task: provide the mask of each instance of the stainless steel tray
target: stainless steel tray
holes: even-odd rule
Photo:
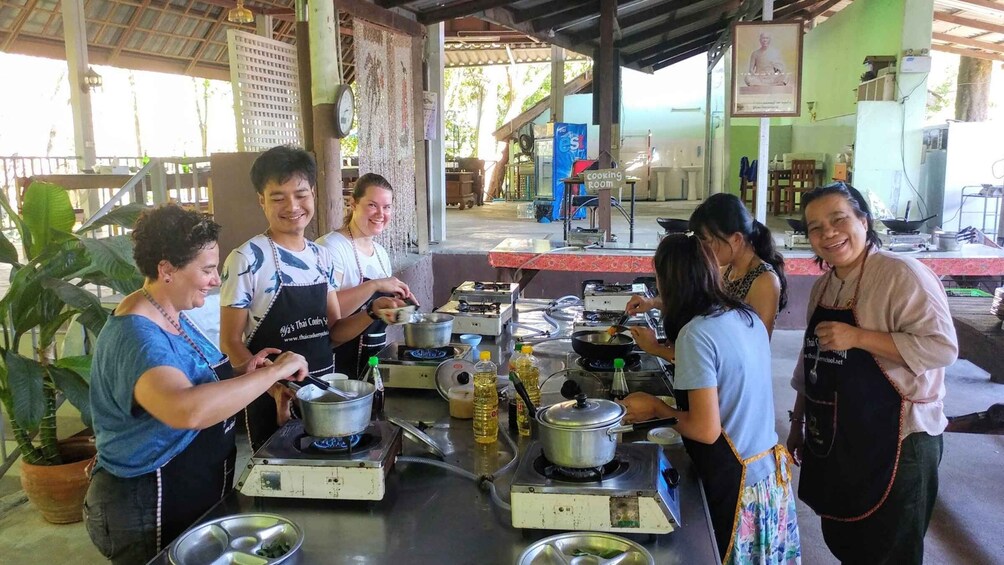
[[[607,533],[593,532],[568,532],[542,539],[529,546],[518,559],[517,565],[656,565],[653,556],[643,547],[637,543],[620,536]]]
[[[232,515],[206,522],[190,528],[173,543],[169,553],[170,561],[176,565],[193,565],[241,563],[251,565],[280,563],[298,551],[303,541],[303,530],[293,522],[281,516],[261,513],[249,513]],[[276,543],[289,545],[289,550],[279,557],[267,558],[256,553],[263,548]]]

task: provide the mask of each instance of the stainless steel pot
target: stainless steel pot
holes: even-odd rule
[[[956,251],[960,249],[961,245],[958,239],[958,232],[952,231],[940,231],[935,233],[937,240],[937,249],[940,251]]]
[[[617,435],[626,432],[646,430],[652,428],[677,424],[676,418],[657,419],[631,425],[619,425],[626,411],[624,407],[612,401],[600,399],[588,399],[583,393],[573,400],[538,409],[535,418],[538,424],[541,444],[547,460],[559,466],[573,468],[591,468],[603,466],[614,459],[618,440]]]
[[[330,386],[349,393],[358,394],[354,399],[346,400],[333,393],[327,392],[314,385],[307,385],[299,388],[295,394],[300,403],[305,429],[309,435],[322,438],[351,436],[362,432],[367,428],[370,422],[375,385],[364,381],[350,380],[340,380],[329,383]]]
[[[450,342],[454,317],[448,314],[440,313],[417,313],[412,316],[411,322],[404,325],[404,333],[406,345],[413,348],[437,348],[447,346]]]

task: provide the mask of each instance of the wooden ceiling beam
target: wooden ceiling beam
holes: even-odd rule
[[[670,0],[670,1],[650,7],[628,15],[618,17],[617,22],[622,31],[639,24],[670,13],[674,13],[678,10],[693,4],[692,0]],[[590,23],[588,27],[570,35],[573,42],[580,43],[597,40],[599,36],[599,18],[595,22]]]
[[[1000,11],[1004,14],[1004,4],[1002,4],[993,0],[959,0],[965,3],[990,9]]]
[[[683,45],[691,43],[695,40],[703,38],[708,35],[717,35],[724,29],[728,21],[724,19],[711,25],[696,29],[691,32],[670,37],[664,41],[652,46],[630,53],[622,51],[622,59],[628,63],[633,63],[667,51],[679,45]]]
[[[806,10],[805,20],[812,20],[826,13],[834,6],[842,0],[829,0],[819,5],[815,6],[810,10]]]
[[[593,0],[553,0],[528,8],[511,10],[514,23],[522,23],[568,10],[572,8],[594,3]]]
[[[224,25],[227,20],[227,11],[223,10],[216,22],[212,25],[203,38],[184,73],[186,75],[190,75],[195,66],[202,57],[211,41],[220,28]]]
[[[534,40],[562,47],[590,57],[592,56],[592,48],[584,49],[582,45],[572,43],[567,35],[558,33],[553,37],[550,37],[546,34],[534,30],[532,26],[525,22],[516,22],[512,13],[509,9],[496,8],[494,9],[486,10],[482,17],[487,21],[522,33]]]
[[[682,49],[687,50],[692,49],[699,44],[710,45],[713,41],[724,29],[723,27],[718,29],[702,28],[699,32],[680,37],[632,54],[630,61],[625,56],[625,61],[632,63],[637,62],[640,67],[646,67],[665,59],[675,51]]]
[[[135,8],[126,26],[126,29],[121,36],[117,44],[111,54],[110,59],[114,63],[124,47],[132,37],[136,30],[136,24],[142,14],[150,5],[150,0],[144,0],[142,5]]]
[[[1004,25],[996,24],[979,20],[963,17],[943,12],[935,12],[934,15],[935,20],[972,28],[994,33],[1000,33],[1004,34]]]
[[[386,9],[400,8],[417,0],[377,0],[375,3],[379,6]]]
[[[702,53],[706,53],[710,47],[710,45],[704,45],[706,46],[697,47],[675,55],[670,58],[666,59],[651,66],[653,71],[657,71]]]
[[[1004,44],[996,44],[969,38],[950,35],[944,33],[934,32],[931,37],[936,40],[952,44],[962,45],[999,53],[1004,53]]]
[[[418,22],[369,2],[365,0],[334,0],[336,11],[344,12],[356,18],[384,27],[388,29],[414,37],[423,37],[425,33],[425,27]]]
[[[0,52],[4,52],[8,51],[10,46],[18,36],[25,23],[33,11],[37,3],[37,0],[29,0],[22,8],[7,37],[2,46],[0,46]]]
[[[462,2],[453,4],[448,4],[442,7],[424,11],[418,12],[418,21],[425,25],[430,25],[434,24],[455,18],[468,16],[485,10],[504,6],[512,2],[509,0],[467,0]]]
[[[994,61],[1004,62],[1004,54],[996,54],[983,51],[979,51],[954,47],[940,44],[932,44],[931,49],[934,50],[964,56]]]
[[[576,22],[581,20],[594,19],[599,20],[599,14],[600,0],[592,0],[586,4],[575,6],[566,6],[563,10],[548,15],[535,18],[529,22],[535,31],[542,32],[549,30],[556,27],[566,27],[572,25]]]
[[[630,46],[670,33],[674,29],[700,24],[709,24],[715,22],[732,11],[735,1],[713,9],[658,23],[650,28],[623,37],[614,44],[619,48],[624,49]]]
[[[779,20],[785,19],[801,11],[806,11],[813,6],[819,3],[822,0],[799,0],[777,9],[774,13],[774,19]]]

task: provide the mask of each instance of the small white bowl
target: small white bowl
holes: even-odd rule
[[[666,427],[661,428],[655,428],[649,431],[647,435],[647,439],[652,442],[662,445],[676,445],[682,443],[682,437],[679,432],[672,428]]]

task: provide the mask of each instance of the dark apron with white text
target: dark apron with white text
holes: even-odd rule
[[[387,324],[381,320],[373,320],[369,326],[358,336],[347,342],[334,348],[336,371],[346,374],[351,379],[359,379],[363,377],[367,361],[371,356],[375,356],[387,345]],[[375,292],[368,301],[372,301],[382,297],[394,296],[393,294],[381,292]],[[361,284],[372,279],[363,276]],[[365,305],[355,312],[357,313],[363,309]]]
[[[306,358],[310,375],[319,376],[331,373],[333,369],[331,345],[327,317],[327,304],[328,286],[326,282],[300,285],[282,284],[279,260],[273,244],[270,240],[280,285],[265,315],[247,341],[247,347],[253,354],[267,347],[298,353]],[[250,403],[245,410],[246,423],[252,450],[257,451],[278,428],[276,402],[267,391]]]
[[[855,311],[864,265],[849,308],[822,306],[825,285],[808,326],[804,337],[805,409],[806,429],[798,494],[816,513],[825,518],[848,521],[866,518],[883,503],[894,479],[900,451],[900,438],[902,399],[881,368],[873,355],[862,349],[842,351],[820,351],[815,333],[818,324],[825,321],[835,321],[858,327]]]
[[[235,435],[235,417],[231,416],[222,422],[200,431],[185,449],[156,471],[158,500],[158,536],[157,551],[161,550],[193,524],[215,504],[225,496],[232,486],[236,454]],[[220,381],[233,377],[233,369],[228,357],[224,356],[218,364],[211,367]]]

